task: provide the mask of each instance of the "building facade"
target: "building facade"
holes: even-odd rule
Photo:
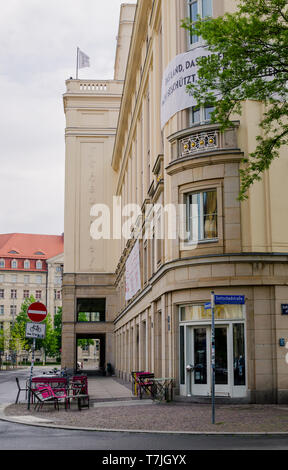
[[[198,52],[203,45],[200,38],[188,34],[180,25],[182,18],[211,15],[215,17],[236,9],[236,1],[216,0],[144,0],[137,3],[123,88],[121,102],[110,154],[105,151],[105,183],[99,187],[99,167],[104,164],[104,154],[94,149],[94,162],[87,170],[85,195],[76,189],[81,183],[82,168],[71,163],[73,158],[86,158],[78,145],[83,136],[66,144],[66,217],[73,217],[74,229],[65,248],[64,300],[65,320],[71,331],[66,337],[66,362],[75,364],[75,339],[84,327],[77,319],[77,302],[81,304],[81,297],[102,298],[102,319],[94,328],[109,328],[111,349],[106,357],[120,377],[128,380],[132,370],[149,370],[159,377],[174,377],[177,396],[211,397],[211,309],[206,308],[213,290],[217,295],[240,295],[246,300],[243,304],[217,306],[215,312],[216,396],[251,402],[288,402],[288,381],[286,357],[288,326],[285,307],[288,302],[287,222],[284,216],[288,209],[284,192],[287,169],[286,148],[281,149],[281,156],[250,190],[248,200],[242,203],[237,199],[240,187],[239,172],[241,159],[255,149],[259,121],[265,110],[262,103],[254,101],[244,102],[242,115],[234,117],[234,127],[224,132],[209,121],[210,108],[185,107],[161,120],[163,103],[162,86],[167,69],[180,54]],[[108,231],[119,214],[126,221],[132,206],[141,209],[128,227],[129,236],[112,228],[113,235],[96,241],[93,229],[99,220],[96,203],[107,204],[111,212],[111,225],[104,225]],[[89,95],[77,95],[80,107],[100,100],[103,95],[95,88]],[[81,265],[87,271],[85,283],[79,272]],[[94,132],[99,134],[100,123],[95,122]],[[97,252],[97,263],[88,265]],[[67,85],[79,86],[77,80]],[[79,265],[69,264],[73,258]],[[85,222],[78,216],[85,213]]]
[[[7,333],[15,321],[18,313],[20,312],[23,301],[32,295],[38,301],[46,305],[48,311],[51,315],[53,320],[54,315],[62,304],[62,281],[64,241],[63,236],[29,234],[14,233],[10,234],[0,234],[0,329]]]

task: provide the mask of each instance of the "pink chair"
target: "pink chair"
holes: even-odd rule
[[[66,397],[67,399],[66,389],[58,389],[56,393],[51,386],[47,385],[48,386],[38,386],[36,391],[35,389],[34,391],[35,392],[38,399],[38,403],[37,402],[35,408],[36,410],[38,404],[38,409],[38,410],[43,407],[44,403],[51,401],[54,402],[54,407],[56,410],[56,405],[59,412],[59,401],[64,398],[65,408],[66,410],[67,408],[67,402]]]

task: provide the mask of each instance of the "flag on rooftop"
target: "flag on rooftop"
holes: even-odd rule
[[[90,67],[90,59],[88,55],[87,55],[79,49],[78,50],[78,67],[81,68]]]

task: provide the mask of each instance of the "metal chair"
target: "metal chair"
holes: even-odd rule
[[[18,391],[15,403],[16,405],[18,402],[18,401],[20,394],[21,391],[25,391],[25,399],[27,399],[27,393],[28,389],[26,384],[25,388],[22,388],[20,384],[19,379],[20,378],[16,377],[16,381],[18,389]]]
[[[59,400],[64,399],[65,407],[66,409],[66,394],[60,395],[62,396],[58,395],[55,394],[50,386],[46,386],[46,387],[43,386],[33,390],[33,394],[34,396],[37,400],[34,407],[35,411],[36,410],[38,406],[38,411],[42,408],[45,403],[49,402],[53,402],[54,404],[54,408],[59,410]]]

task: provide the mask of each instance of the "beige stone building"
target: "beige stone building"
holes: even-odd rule
[[[203,398],[211,396],[211,309],[205,307],[213,291],[218,295],[242,296],[243,304],[217,304],[215,337],[216,359],[216,396],[253,402],[288,402],[288,371],[286,343],[288,335],[287,239],[287,199],[284,192],[287,169],[286,148],[282,149],[281,156],[250,191],[248,202],[238,202],[240,160],[255,148],[258,124],[264,111],[263,105],[257,101],[244,102],[242,116],[235,116],[235,127],[221,134],[218,126],[209,122],[210,109],[185,106],[178,110],[178,101],[163,111],[172,94],[186,82],[175,81],[180,70],[177,60],[186,52],[183,68],[193,67],[191,58],[203,52],[201,38],[191,36],[180,27],[181,19],[189,15],[193,19],[196,14],[217,16],[235,8],[236,2],[223,0],[141,0],[137,2],[124,82],[125,53],[117,48],[115,79],[109,82],[69,80],[64,98],[66,121],[66,190],[63,305],[63,365],[75,366],[77,338],[87,337],[100,338],[100,365],[110,362],[119,376],[128,380],[132,370],[150,370],[158,377],[174,377],[177,396]],[[142,210],[128,228],[133,237],[128,238],[114,229],[119,216],[126,221],[130,211],[124,212],[129,202]],[[95,240],[95,231],[101,225],[114,236]],[[122,17],[129,9],[129,27],[131,32],[132,5],[122,8]],[[101,215],[97,204],[103,204],[111,210]],[[85,313],[88,321],[79,321],[79,312]],[[147,224],[151,219],[153,223],[147,233]],[[121,19],[118,39],[121,45]],[[116,204],[121,197],[122,207]]]

